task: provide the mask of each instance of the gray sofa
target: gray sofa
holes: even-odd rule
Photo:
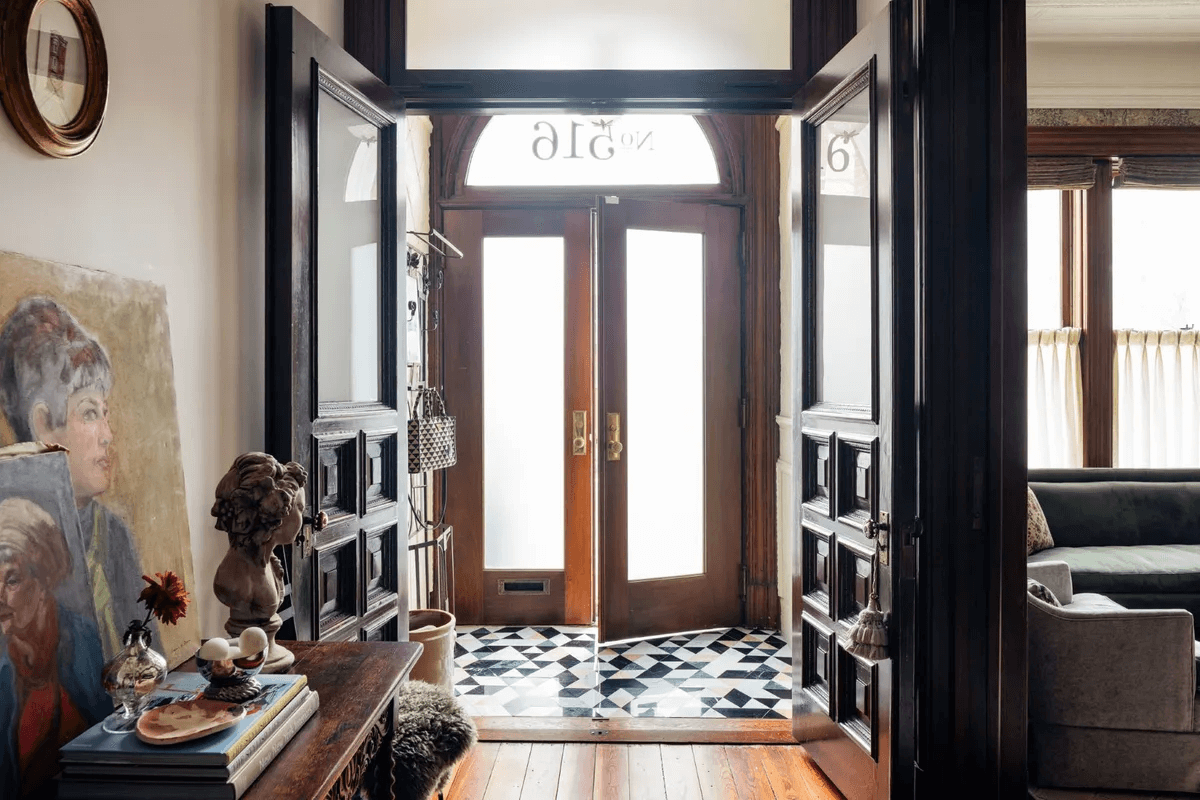
[[[1029,471],[1029,483],[1044,511],[1055,546],[1029,556],[1030,564],[1059,561],[1068,563],[1075,592],[1101,594],[1129,609],[1186,609],[1200,622],[1200,470],[1057,469]]]
[[[1127,609],[1100,594],[1073,594],[1071,572],[1064,562],[1030,563],[1028,576],[1052,590],[1061,608],[1030,595],[1028,600],[1030,781],[1038,787],[1125,790],[1152,792],[1200,792],[1200,704],[1197,699],[1192,616],[1180,609]]]

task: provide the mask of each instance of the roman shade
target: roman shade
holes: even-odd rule
[[[1200,189],[1200,157],[1192,156],[1145,156],[1141,157],[1127,157],[1119,159],[1114,176],[1114,187],[1133,188],[1190,189]]]
[[[1092,188],[1096,180],[1096,164],[1090,157],[1032,157],[1028,159],[1027,180],[1029,189],[1083,190]]]

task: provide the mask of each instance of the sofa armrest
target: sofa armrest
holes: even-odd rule
[[[1071,726],[1162,731],[1192,731],[1196,687],[1193,619],[1185,610],[1125,609],[1104,596],[1083,594],[1068,606],[1058,608],[1031,597],[1029,601],[1029,684],[1030,718],[1042,722]]]
[[[1027,563],[1027,577],[1044,585],[1052,592],[1059,603],[1065,606],[1072,602],[1073,593],[1070,569],[1066,561],[1045,561]]]

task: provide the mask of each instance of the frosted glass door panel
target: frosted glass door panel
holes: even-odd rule
[[[818,239],[816,250],[815,291],[816,307],[815,398],[818,402],[870,408],[872,400],[872,217],[871,132],[869,95],[864,89],[817,127],[819,178],[816,208]]]
[[[484,473],[485,569],[559,570],[564,568],[565,437],[566,421],[564,378],[564,239],[556,237],[484,237],[482,253],[483,319]]]
[[[791,0],[713,0],[610,0],[600,3],[595,0],[407,0],[407,68],[412,69],[466,69],[581,70],[592,69],[667,70],[786,70],[791,68]]]
[[[319,402],[371,402],[380,400],[380,349],[381,327],[379,238],[381,229],[381,209],[378,193],[380,167],[377,128],[323,90],[318,95],[319,128],[317,161],[318,181],[323,190],[318,194],[316,283],[317,289],[317,389]]]
[[[621,457],[627,462],[627,491],[628,579],[633,581],[703,573],[705,564],[704,541],[704,239],[702,234],[629,229],[627,236],[627,413],[623,425],[624,449]]]

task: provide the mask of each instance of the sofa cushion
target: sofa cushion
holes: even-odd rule
[[[1047,520],[1056,545],[1060,547],[1082,547],[1108,545],[1200,544],[1200,482],[1099,481],[1060,483],[1031,481],[1029,485],[1034,491]]]
[[[1063,726],[1030,721],[1030,779],[1037,786],[1086,789],[1127,790],[1149,792],[1200,792],[1200,733],[1143,731]]]
[[[1161,544],[1157,545],[1125,546],[1054,547],[1029,556],[1029,562],[1050,561],[1065,561],[1070,567],[1073,587],[1076,592],[1094,592],[1104,594],[1151,594],[1200,593],[1200,544]]]
[[[1054,543],[1045,515],[1032,488],[1027,487],[1027,555],[1032,554],[1053,547]]]

